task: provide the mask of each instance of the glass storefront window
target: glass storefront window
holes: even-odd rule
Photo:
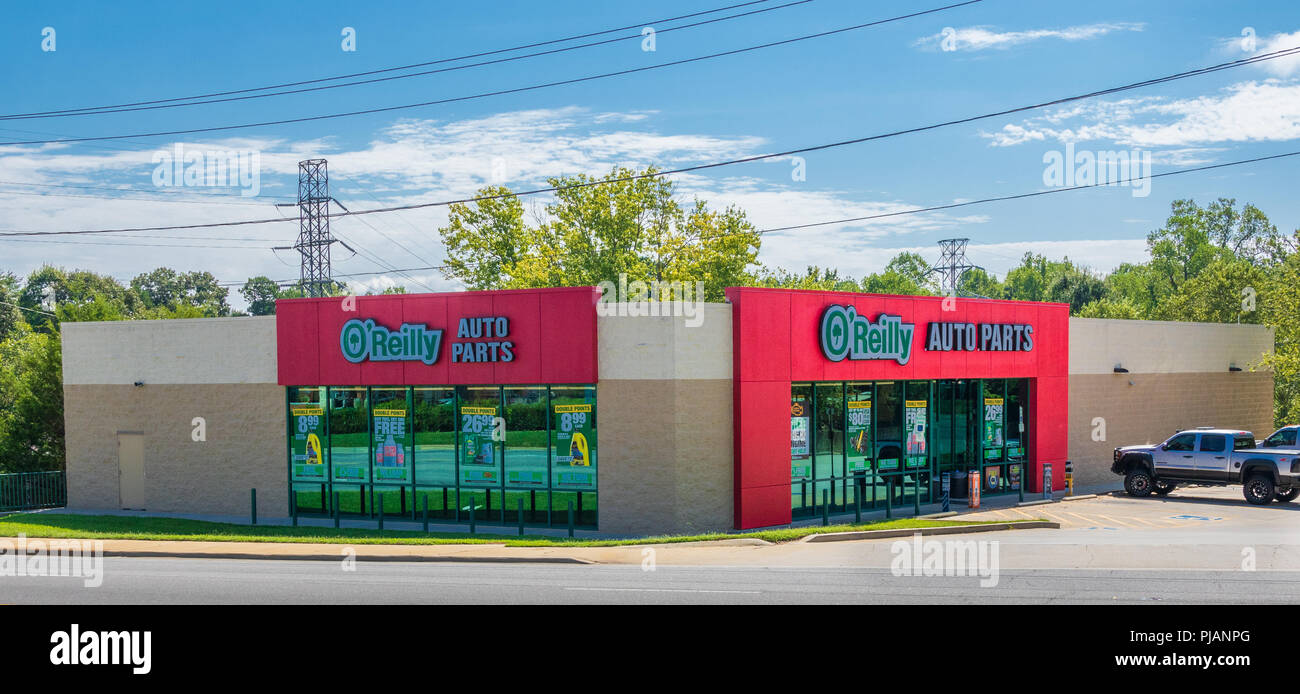
[[[430,519],[467,522],[472,509],[480,523],[517,523],[519,502],[523,502],[525,523],[564,527],[571,502],[576,526],[593,527],[597,522],[597,479],[598,453],[595,386],[537,386],[293,387],[286,389],[289,476],[300,512],[330,513],[331,495],[338,495],[340,512],[374,515],[380,503],[387,513],[400,513],[418,521],[426,501]]]
[[[504,432],[497,427],[496,420],[501,414],[500,389],[495,386],[485,387],[457,386],[458,408],[458,444],[460,484],[479,487],[501,485],[501,477],[503,441],[494,440],[494,431],[498,432],[495,438],[499,440]]]
[[[812,460],[812,421],[814,407],[811,384],[793,384],[791,390],[790,419],[792,496],[792,509],[808,508],[813,504],[813,491],[810,483],[813,475]]]
[[[403,485],[412,483],[412,428],[409,421],[410,410],[409,391],[404,388],[373,388],[371,392],[371,443],[374,483],[379,484]]]
[[[551,429],[553,484],[554,488],[595,491],[597,484],[597,469],[595,387],[551,387],[550,392],[552,423]]]
[[[328,458],[325,404],[325,389],[321,387],[291,387],[287,389],[288,412],[288,426],[287,437],[289,444],[290,468],[290,478],[297,508],[305,512],[324,512],[328,507]]]
[[[416,510],[423,512],[425,497],[431,518],[456,519],[457,499],[455,413],[455,389],[447,387],[415,387],[412,392],[414,440],[414,474],[418,486]]]
[[[898,472],[902,463],[905,428],[903,416],[904,392],[903,382],[888,381],[876,383],[876,430],[877,468],[882,473]]]

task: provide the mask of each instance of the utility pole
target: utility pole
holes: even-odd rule
[[[327,159],[309,159],[299,162],[298,202],[300,225],[300,233],[293,248],[301,254],[300,283],[305,296],[320,297],[328,295],[333,286],[330,256],[330,247],[335,241],[330,232],[328,177]]]
[[[930,274],[936,274],[940,275],[941,292],[946,296],[956,296],[961,278],[971,269],[983,269],[970,263],[966,256],[966,249],[969,239],[965,238],[939,240],[941,256],[939,261],[931,267]]]

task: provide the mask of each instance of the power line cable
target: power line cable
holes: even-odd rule
[[[316,79],[282,83],[252,88],[200,94],[182,97],[69,109],[2,115],[0,119],[106,109],[173,102],[248,93],[360,77],[500,54],[583,39],[646,26],[652,24],[678,21],[743,7],[768,3],[774,0],[751,0],[751,1],[683,15],[637,23],[620,27],[528,44],[417,63]]]
[[[1300,151],[1289,152],[1217,164],[1183,169],[1142,177],[1132,177],[1120,180],[1079,185],[1013,195],[986,198],[945,205],[925,207],[879,214],[781,227],[768,228],[751,232],[731,232],[701,236],[698,240],[725,238],[742,235],[755,234],[760,235],[795,230],[931,212],[967,206],[976,205],[1103,187],[1113,187],[1150,179],[1174,176],[1271,160],[1300,156]],[[402,272],[448,269],[449,265],[431,265],[422,267],[406,268]],[[521,258],[520,260],[533,260],[557,257],[562,253],[550,253]],[[384,274],[376,272],[340,276]]]
[[[328,215],[332,217],[345,217],[478,202],[570,190],[706,170],[745,163],[776,159],[917,133],[1074,102],[1202,75],[1300,53],[1300,45],[1247,59],[1238,60],[1092,92],[989,113],[862,137],[774,153],[757,155],[673,169],[649,172],[620,177],[485,196],[367,209]],[[0,236],[68,235],[211,228],[297,221],[282,217],[275,218],[182,225],[109,229],[56,231],[18,231],[0,232]]]
[[[645,37],[640,33],[598,41],[543,51],[454,66],[342,83],[255,94],[170,103],[156,103],[152,105],[134,105],[127,107],[98,107],[103,110],[75,109],[62,112],[53,112],[0,116],[0,120],[16,120],[39,119],[96,115],[175,108],[263,98],[311,92],[377,83],[455,71],[567,52]],[[658,30],[657,35],[683,29],[692,28],[809,3],[815,0],[796,0],[785,4]]]
[[[655,70],[806,41],[943,11],[977,3],[984,0],[965,0],[964,2],[832,30],[690,58],[600,74],[469,95],[394,106],[380,107],[337,113],[241,124],[154,132],[59,139],[0,142],[1,146],[73,143],[193,134],[308,122],[403,110],[526,92]]]

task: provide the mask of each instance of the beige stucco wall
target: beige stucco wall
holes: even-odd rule
[[[732,529],[733,507],[731,312],[728,304],[705,304],[703,323],[689,328],[684,317],[598,317],[600,381],[598,385],[600,529],[607,532],[634,534]]]
[[[278,516],[286,515],[284,392],[276,383],[274,318],[240,318],[64,324],[62,331],[69,508],[83,509],[119,509],[117,433],[143,433],[146,510],[153,511],[228,514],[249,513],[249,490],[257,487],[260,512]],[[204,418],[204,441],[194,441],[196,417]]]
[[[1248,429],[1261,439],[1273,430],[1273,375],[1264,367],[1251,371],[1273,347],[1273,330],[1255,325],[1187,323],[1070,318],[1069,449],[1077,487],[1100,485],[1119,487],[1121,480],[1109,470],[1115,446],[1161,442],[1177,430],[1201,425]],[[1113,373],[1116,365],[1128,369],[1129,373]],[[1242,372],[1229,372],[1230,365],[1243,368]]]
[[[1231,364],[1247,370],[1273,349],[1274,337],[1272,328],[1258,325],[1070,318],[1069,374],[1112,374],[1115,366],[1121,365],[1132,373],[1226,373]]]

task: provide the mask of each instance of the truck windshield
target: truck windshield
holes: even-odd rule
[[[1256,445],[1254,439],[1250,437],[1235,437],[1233,446],[1234,450],[1254,449]]]

